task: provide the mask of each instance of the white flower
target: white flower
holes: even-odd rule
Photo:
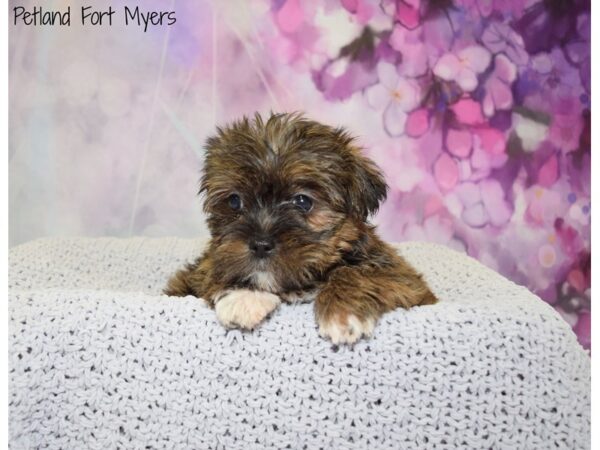
[[[384,125],[386,132],[392,136],[398,136],[403,134],[407,118],[407,113],[416,108],[420,102],[420,89],[416,82],[410,79],[404,78],[399,75],[395,66],[392,64],[384,62],[380,62],[377,67],[377,71],[379,78],[379,83],[371,87],[366,92],[367,102],[376,109],[384,111],[383,116]]]
[[[433,71],[435,75],[447,81],[454,81],[460,86],[463,91],[468,92],[474,91],[478,84],[477,75],[485,71],[491,61],[491,54],[487,49],[481,46],[470,46],[456,53],[447,53],[440,58],[435,65]]]
[[[532,152],[536,150],[542,141],[546,139],[548,132],[548,126],[542,123],[533,120],[518,113],[513,113],[512,116],[513,127],[522,144],[523,149],[527,152]]]

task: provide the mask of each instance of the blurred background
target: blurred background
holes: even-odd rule
[[[43,236],[70,235],[101,236],[206,236],[200,201],[196,196],[203,157],[203,142],[216,125],[255,112],[304,110],[310,118],[348,128],[385,172],[391,192],[374,221],[389,241],[422,240],[437,242],[465,252],[551,303],[573,327],[584,347],[590,347],[590,3],[583,0],[263,0],[249,1],[155,0],[110,2],[115,12],[112,26],[82,27],[79,22],[80,1],[42,1],[44,9],[64,10],[71,4],[71,27],[9,25],[9,148],[10,246]],[[123,24],[123,5],[147,11],[175,11],[176,24],[148,27]],[[14,6],[34,7],[40,1],[9,1],[9,19]],[[108,2],[96,2],[95,9],[108,9]]]

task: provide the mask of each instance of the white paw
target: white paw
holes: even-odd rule
[[[239,327],[245,329],[253,329],[270,313],[280,304],[280,300],[278,296],[267,292],[242,289],[231,291],[220,297],[215,306],[216,315],[221,324],[228,328]]]
[[[339,317],[334,317],[327,321],[320,321],[319,325],[319,333],[322,337],[331,339],[332,343],[337,344],[351,344],[355,342],[363,336],[370,337],[372,334],[376,323],[375,319],[371,318],[365,320],[361,320],[353,314],[347,316],[346,321],[342,321]]]

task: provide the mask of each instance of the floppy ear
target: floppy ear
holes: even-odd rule
[[[386,198],[388,187],[380,170],[373,161],[361,155],[358,149],[353,149],[352,154],[352,170],[350,174],[351,180],[349,191],[350,208],[356,215],[364,221],[370,214],[374,214],[378,210],[380,203]]]

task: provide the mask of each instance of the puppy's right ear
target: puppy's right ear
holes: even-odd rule
[[[351,208],[359,218],[364,221],[367,220],[368,216],[376,213],[379,207],[380,203],[386,199],[388,187],[380,170],[373,161],[363,156],[356,147],[352,151],[352,170],[350,175],[352,179],[348,193],[351,204]]]

